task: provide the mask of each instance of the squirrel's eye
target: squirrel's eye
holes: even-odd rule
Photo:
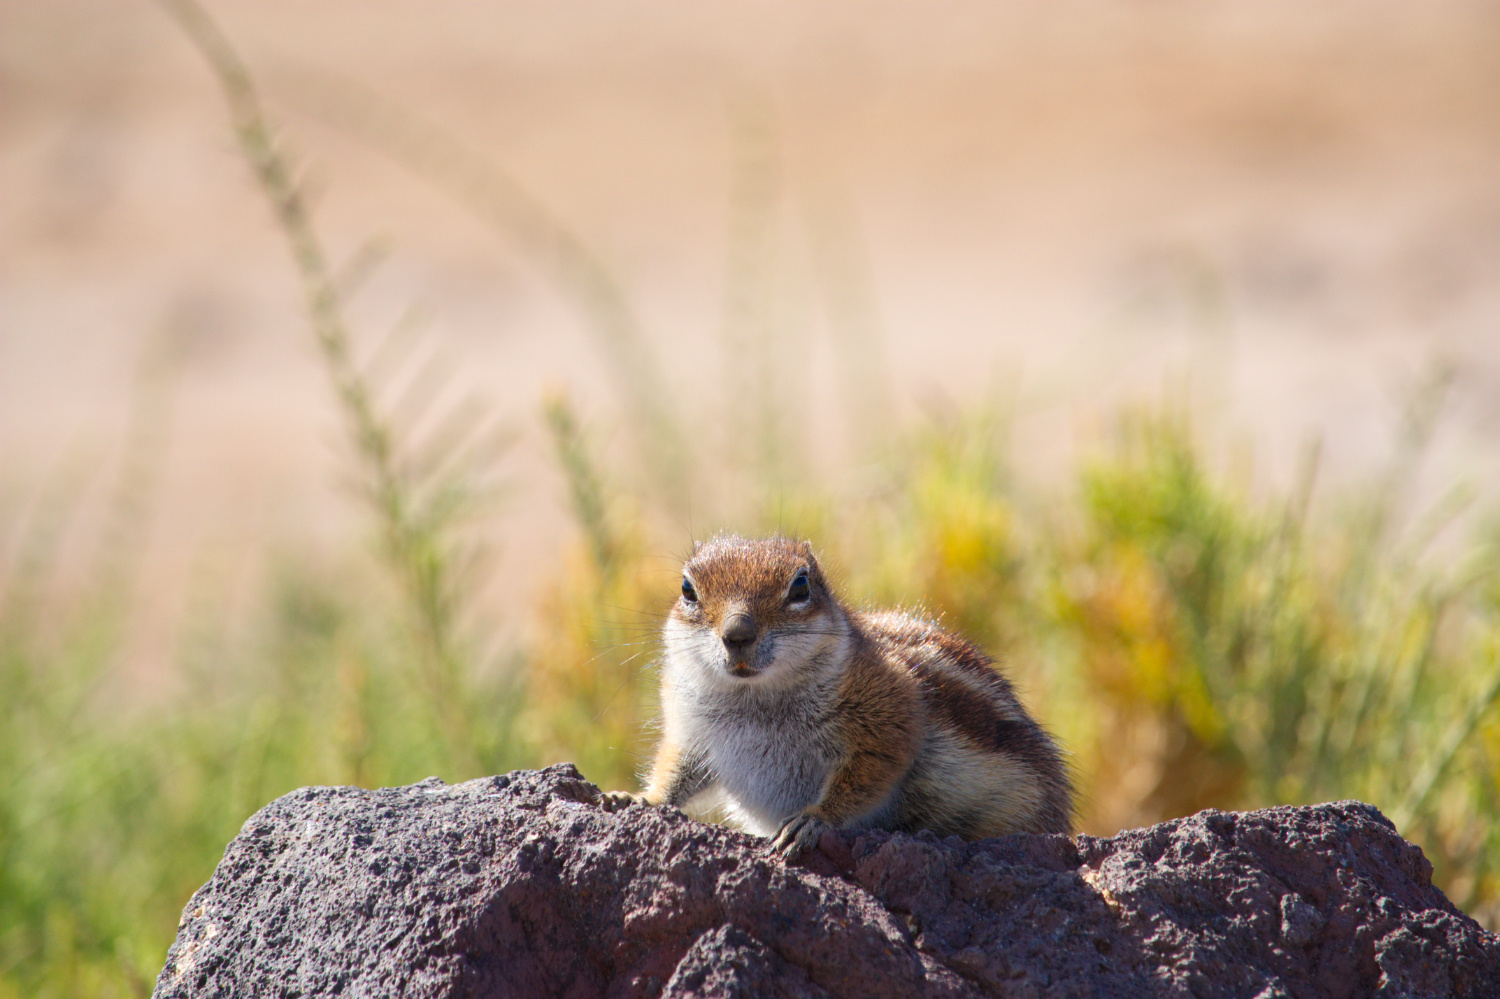
[[[804,569],[795,577],[788,591],[788,602],[802,602],[810,599],[810,586],[807,573]]]
[[[698,596],[692,583],[688,578],[684,577],[681,588],[682,595],[683,599],[689,603],[696,603],[698,600]]]

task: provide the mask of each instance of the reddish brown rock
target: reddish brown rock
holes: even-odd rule
[[[448,786],[435,779],[396,789],[306,788],[274,801],[247,822],[210,881],[192,899],[157,985],[155,996],[627,997],[1138,996],[1500,996],[1500,941],[1454,908],[1430,882],[1430,865],[1373,807],[1353,802],[1242,813],[1210,812],[1105,839],[1022,835],[974,843],[878,833],[843,838],[831,833],[802,865],[785,866],[752,837],[645,806],[607,814],[595,806],[598,791],[568,765]]]

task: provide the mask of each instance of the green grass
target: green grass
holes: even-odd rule
[[[170,365],[148,350],[102,531],[90,534],[79,511],[91,469],[72,462],[24,506],[0,509],[8,556],[0,565],[0,996],[145,995],[174,934],[179,911],[249,814],[273,797],[308,783],[401,784],[436,773],[449,781],[569,758],[603,786],[630,786],[651,750],[656,627],[677,585],[673,558],[684,542],[651,526],[678,522],[684,497],[734,496],[694,515],[698,529],[793,530],[812,537],[854,603],[921,607],[993,650],[1071,751],[1083,793],[1082,826],[1097,834],[1194,811],[1358,797],[1380,806],[1434,860],[1439,885],[1491,927],[1500,925],[1500,665],[1500,592],[1494,534],[1480,510],[1453,524],[1448,505],[1413,511],[1401,495],[1435,420],[1437,391],[1418,393],[1386,475],[1336,494],[1318,486],[1315,454],[1288,491],[1254,490],[1206,460],[1189,418],[1170,407],[1124,412],[1067,483],[1024,488],[1012,472],[1006,407],[981,404],[882,428],[865,441],[857,478],[808,472],[775,384],[761,377],[731,411],[697,413],[691,438],[646,389],[656,381],[623,295],[581,244],[506,180],[499,211],[478,165],[462,161],[465,197],[483,206],[578,297],[614,367],[635,447],[603,461],[593,433],[561,395],[542,406],[579,530],[536,609],[535,642],[493,653],[471,610],[486,559],[469,526],[485,517],[505,458],[482,408],[401,414],[388,402],[418,351],[399,337],[368,346],[342,319],[349,288],[331,275],[283,145],[274,141],[248,72],[196,6],[167,0],[225,84],[239,140],[285,235],[306,291],[312,331],[348,426],[344,467],[360,485],[349,510],[367,523],[370,545],[328,561],[282,552],[247,622],[209,572],[198,581],[172,688],[140,704],[118,676],[171,385]],[[793,336],[775,335],[777,283],[756,258],[775,253],[772,125],[761,121],[749,137],[736,202],[725,343],[757,351],[759,370],[776,371]],[[852,237],[820,215],[819,243],[842,248],[823,267],[851,360],[876,323]],[[730,426],[757,443],[731,468],[712,456]],[[857,426],[892,407],[849,389],[846,406]],[[86,571],[64,577],[64,550],[93,535]]]

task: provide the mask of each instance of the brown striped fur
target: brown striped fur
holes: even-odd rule
[[[838,601],[807,542],[719,537],[698,547],[683,569],[694,599],[680,598],[664,628],[663,735],[644,801],[680,805],[707,791],[719,790],[744,825],[764,835],[780,832],[776,845],[794,855],[816,842],[822,826],[931,831],[974,838],[1018,832],[1068,832],[1072,822],[1072,792],[1067,769],[1053,740],[1026,711],[992,660],[963,639],[917,617],[896,612],[858,613]],[[605,803],[613,807],[638,797],[615,793]]]

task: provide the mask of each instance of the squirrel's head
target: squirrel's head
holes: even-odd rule
[[[669,616],[664,635],[668,658],[710,682],[720,684],[796,682],[812,673],[838,669],[844,657],[840,653],[849,636],[848,621],[821,572],[809,542],[778,538],[751,540],[722,535],[699,545],[684,566],[680,596]]]

